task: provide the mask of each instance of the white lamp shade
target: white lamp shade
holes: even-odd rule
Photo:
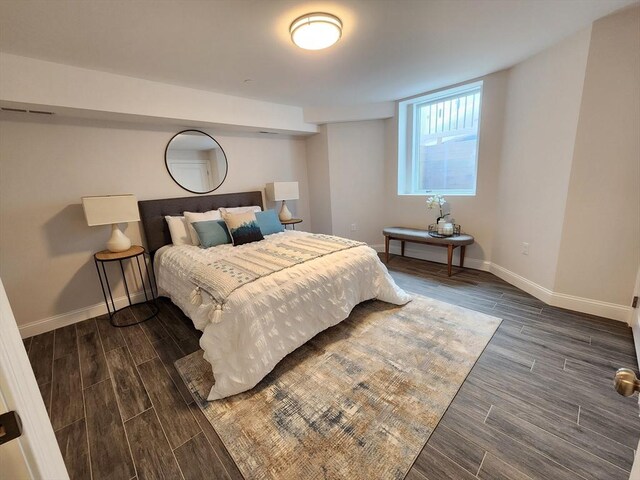
[[[96,196],[82,197],[82,201],[86,220],[89,226],[93,226],[131,222],[135,222],[140,220],[136,196],[129,194],[125,195]]]
[[[272,201],[291,200],[295,200],[299,199],[298,182],[274,182],[266,185],[266,194],[268,199]]]

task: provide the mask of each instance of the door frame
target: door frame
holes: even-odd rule
[[[631,309],[629,324],[632,329],[634,342],[637,358],[640,364],[640,305],[639,307]],[[637,448],[631,473],[630,480],[640,480],[640,442]],[[640,296],[640,266],[639,266],[636,279],[633,296]],[[636,371],[640,365],[632,366]]]
[[[631,309],[629,321],[628,322],[632,329],[637,358],[640,363],[640,306]],[[640,265],[637,273],[633,296],[637,296],[640,297]],[[637,365],[633,367],[640,367],[640,365]]]
[[[21,437],[14,441],[19,441],[25,461],[33,479],[54,479],[68,480],[69,476],[60,450],[34,374],[25,349],[1,279],[0,280],[0,347],[0,391],[9,409],[17,411],[22,421],[23,432]]]

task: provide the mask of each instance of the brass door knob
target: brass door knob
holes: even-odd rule
[[[616,371],[614,382],[614,387],[618,393],[624,396],[629,396],[636,392],[640,391],[640,381],[638,380],[634,371],[630,369],[626,368],[621,368]]]

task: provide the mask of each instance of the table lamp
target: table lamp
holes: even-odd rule
[[[282,205],[279,214],[279,219],[282,221],[286,221],[291,220],[292,215],[286,205],[286,200],[295,200],[299,199],[298,182],[274,182],[266,185],[266,194],[268,199],[274,201],[282,201]]]
[[[131,247],[131,241],[118,227],[119,223],[135,222],[140,220],[136,196],[130,194],[123,195],[95,196],[82,197],[82,201],[86,220],[89,226],[112,225],[111,235],[106,245],[108,250],[112,252],[121,252],[127,250]]]

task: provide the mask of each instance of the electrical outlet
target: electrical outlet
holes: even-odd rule
[[[352,223],[351,226],[351,231],[357,231],[357,225],[356,223]]]
[[[529,255],[529,243],[525,242],[523,242],[521,246],[521,253],[524,255]]]

